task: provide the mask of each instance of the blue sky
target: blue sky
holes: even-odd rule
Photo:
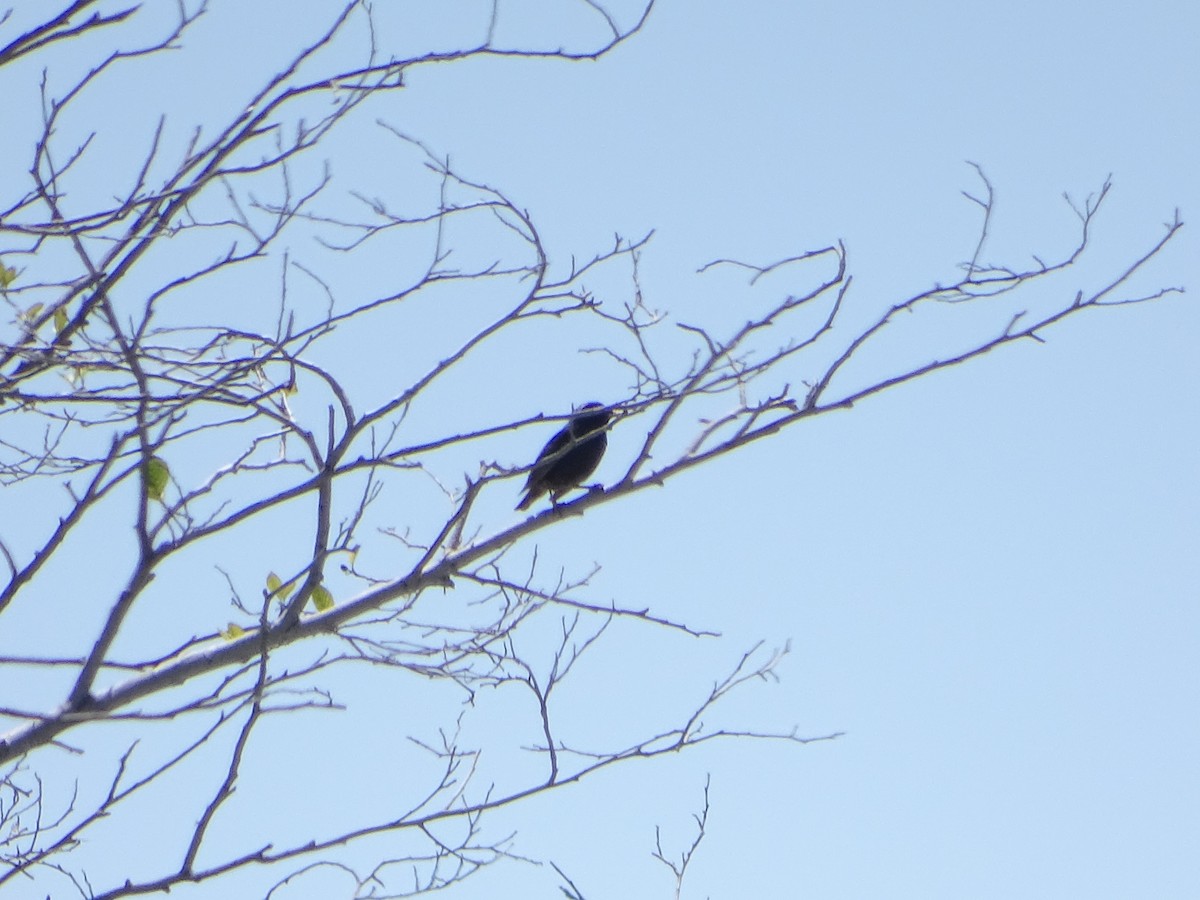
[[[582,789],[569,807],[533,812],[521,840],[563,835],[560,862],[594,896],[670,897],[668,873],[650,858],[653,820],[682,847],[708,770],[713,773],[711,826],[685,885],[684,897],[1190,897],[1200,890],[1200,771],[1195,763],[1200,655],[1196,428],[1200,313],[1187,295],[1140,307],[1098,311],[1045,333],[1046,345],[1024,345],[888,393],[593,516],[551,546],[602,562],[601,590],[723,632],[728,660],[745,641],[793,642],[782,685],[768,686],[736,711],[752,722],[798,724],[802,733],[847,732],[836,743],[797,748],[730,745]],[[1062,192],[1081,200],[1113,174],[1114,188],[1080,284],[1102,277],[1157,237],[1177,206],[1187,216],[1200,199],[1194,107],[1200,68],[1189,37],[1199,24],[1194,6],[1167,2],[1136,10],[1120,4],[725,4],[664,3],[639,37],[597,65],[491,64],[417,73],[398,108],[412,130],[529,205],[555,247],[571,253],[610,234],[658,229],[644,264],[647,295],[679,319],[729,303],[732,278],[715,285],[690,273],[724,255],[763,263],[844,238],[856,284],[850,301],[871,310],[950,278],[972,250],[978,215],[959,193],[980,188],[966,159],[982,165],[999,196],[988,259],[1018,265],[1069,246],[1075,222]],[[1187,230],[1147,277],[1157,286],[1197,284],[1196,240]],[[665,654],[654,684],[681,678],[682,664]]]
[[[1075,316],[1042,337],[873,397],[537,537],[540,562],[578,577],[598,564],[588,599],[620,602],[723,634],[711,642],[617,626],[560,711],[569,735],[615,743],[710,688],[755,641],[792,647],[777,684],[755,686],[724,708],[725,725],[845,736],[805,747],[734,741],[611,773],[495,817],[494,834],[515,830],[514,852],[557,861],[589,899],[672,897],[669,873],[651,858],[657,824],[668,853],[690,843],[706,777],[711,776],[709,828],[684,883],[683,898],[772,896],[928,898],[1193,897],[1200,893],[1200,712],[1200,618],[1198,436],[1200,254],[1191,224],[1130,290],[1184,285],[1193,293]],[[493,59],[419,69],[335,142],[334,176],[405,192],[405,157],[374,123],[376,116],[421,139],[465,175],[501,189],[534,218],[557,265],[654,229],[640,272],[647,303],[677,321],[733,326],[798,282],[770,278],[752,289],[734,271],[696,274],[705,263],[725,256],[763,264],[843,239],[849,255],[851,321],[955,276],[976,242],[979,212],[961,193],[981,190],[970,160],[984,168],[998,195],[987,260],[1019,267],[1069,250],[1078,224],[1062,192],[1080,200],[1113,179],[1090,254],[1060,289],[1100,284],[1153,244],[1178,206],[1186,222],[1200,207],[1195,4],[1036,3],[796,4],[660,0],[642,33],[596,64]],[[405,787],[404,740],[416,718],[400,682],[378,679],[338,684],[351,708],[334,718],[308,717],[267,738],[280,752],[257,787],[245,786],[245,809],[320,810],[320,788],[296,797],[294,785],[313,779],[371,808]],[[547,338],[476,386],[455,384],[443,404],[448,422],[499,406],[514,417],[617,396],[623,385],[594,358]],[[179,86],[202,97],[233,96],[255,53],[287,4],[262,4],[238,32],[249,51],[214,26],[196,38],[214,54],[210,83]],[[584,43],[601,33],[585,4],[500,3],[498,40]],[[960,313],[946,306],[865,355],[859,378],[943,351],[962,335]],[[452,896],[555,897],[557,880],[548,869],[505,862]],[[465,5],[454,22],[403,20],[405,40],[479,38],[488,4]],[[383,334],[361,337],[364,381],[405,363],[406,346]],[[617,478],[634,451],[642,419],[615,428],[599,478]],[[501,697],[479,715],[500,730],[529,712]],[[388,269],[363,265],[363,283],[386,278]],[[506,447],[536,453],[538,435]],[[381,19],[410,10],[379,3]]]

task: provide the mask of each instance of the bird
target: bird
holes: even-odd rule
[[[525,496],[517,506],[518,511],[526,509],[545,493],[549,493],[553,504],[557,505],[558,497],[578,486],[595,471],[607,447],[606,427],[612,418],[612,411],[599,403],[591,402],[583,405],[574,413],[569,423],[547,443],[539,455],[530,472],[524,488]]]

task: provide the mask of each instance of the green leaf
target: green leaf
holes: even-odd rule
[[[220,632],[221,637],[227,641],[233,641],[245,635],[245,630],[240,626],[234,623],[229,623],[228,627]]]
[[[60,335],[66,328],[68,324],[68,316],[65,308],[61,306],[54,311],[54,322],[56,335]]]
[[[327,611],[333,608],[335,604],[332,594],[322,585],[317,585],[312,592],[312,598],[313,604],[317,612],[322,613]]]
[[[27,322],[32,322],[40,313],[45,305],[39,302],[32,305],[21,313],[21,318]]]
[[[284,584],[279,576],[275,572],[270,572],[267,577],[266,584],[269,595],[277,598],[282,601],[286,600],[294,591],[296,586],[294,581]]]
[[[145,471],[146,488],[148,496],[154,500],[162,502],[163,493],[169,481],[170,475],[169,467],[160,457],[152,457],[147,464]]]
[[[0,263],[0,290],[6,289],[14,282],[18,275],[17,270],[8,267]]]

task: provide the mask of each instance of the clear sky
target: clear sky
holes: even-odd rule
[[[797,284],[770,279],[752,290],[734,273],[696,274],[707,261],[727,256],[762,264],[843,239],[855,285],[846,301],[864,316],[954,276],[975,247],[979,212],[961,193],[981,190],[970,160],[984,169],[998,194],[988,261],[1019,267],[1069,251],[1078,224],[1062,192],[1081,202],[1112,174],[1113,188],[1072,288],[1099,284],[1153,244],[1178,207],[1188,225],[1134,289],[1184,285],[1190,294],[1076,316],[1032,341],[892,390],[537,537],[541,563],[578,577],[599,563],[589,599],[638,607],[723,635],[706,641],[621,627],[606,637],[615,649],[583,671],[585,706],[561,711],[570,730],[621,745],[643,719],[706,692],[755,641],[792,648],[777,683],[753,686],[725,707],[721,724],[843,737],[806,746],[734,741],[612,772],[494,818],[494,834],[515,830],[514,853],[555,860],[589,899],[655,900],[674,896],[670,873],[652,858],[657,825],[668,854],[687,847],[711,775],[709,826],[684,883],[683,898],[1191,898],[1200,896],[1200,399],[1200,245],[1189,217],[1200,213],[1200,12],[1194,2],[795,3],[659,0],[642,33],[596,64],[495,59],[417,69],[343,140],[393,153],[373,118],[390,122],[528,209],[559,264],[655,229],[640,273],[648,305],[679,321],[741,322],[741,306],[766,303]],[[387,749],[404,744],[406,699],[369,683],[342,686],[363,705],[292,733],[265,785],[245,791],[266,811],[317,766],[334,768],[331,791],[362,792],[365,805],[404,782]],[[594,359],[531,343],[521,364],[446,404],[470,412],[497,402],[514,417],[617,396],[621,383],[589,381]],[[521,44],[545,35],[580,46],[603,33],[585,5],[500,1],[497,42]],[[286,7],[285,35],[322,4],[259,3],[234,37],[209,38],[213,97],[238,81],[239,39],[266,52]],[[502,862],[450,896],[552,897],[558,881],[548,868]],[[958,325],[950,307],[871,356],[881,370],[952,347]],[[452,21],[407,22],[405,37],[482,35],[488,4],[464,4]],[[637,442],[638,419],[614,430],[599,479],[617,477]],[[352,764],[325,738],[363,735]],[[624,23],[637,3],[612,4]],[[232,19],[214,0],[213,24]]]
[[[1200,575],[1200,457],[1197,452],[1200,312],[1190,295],[1142,307],[1100,311],[1045,334],[1045,346],[1023,346],[905,387],[594,516],[552,546],[564,565],[601,562],[600,590],[722,632],[727,665],[748,641],[793,642],[782,685],[766,686],[730,719],[799,726],[801,733],[847,732],[838,742],[802,748],[729,745],[580,789],[569,807],[542,804],[520,819],[520,846],[556,841],[559,861],[589,897],[670,897],[669,873],[650,858],[654,822],[682,850],[707,772],[712,772],[710,833],[685,884],[685,897],[1190,897],[1200,894]],[[1200,205],[1198,13],[1193,3],[819,4],[668,2],[656,8],[643,34],[597,65],[483,64],[416,73],[395,115],[460,166],[522,199],[563,254],[657,228],[646,262],[646,294],[680,320],[726,301],[731,279],[714,286],[690,273],[724,255],[764,263],[843,238],[857,286],[850,299],[874,309],[951,277],[973,248],[976,212],[959,194],[980,188],[966,160],[980,163],[998,190],[994,258],[1015,266],[1068,247],[1075,221],[1061,193],[1083,200],[1113,174],[1111,204],[1098,228],[1112,252],[1145,249],[1179,206],[1186,216]],[[1200,284],[1196,234],[1188,233],[1152,270],[1156,286]],[[685,678],[686,645],[651,675],[651,684]],[[1124,261],[1101,252],[1081,276],[1085,285]]]

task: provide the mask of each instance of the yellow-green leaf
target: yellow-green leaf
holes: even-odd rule
[[[42,310],[44,305],[39,302],[34,304],[20,314],[26,322],[31,322],[39,315]]]
[[[61,306],[54,311],[54,322],[56,334],[61,334],[66,328],[68,324],[68,316],[65,308]]]
[[[245,635],[245,630],[240,626],[234,623],[229,623],[228,627],[220,632],[221,637],[228,641],[233,641]]]
[[[152,457],[146,467],[145,474],[147,495],[152,499],[161,502],[164,491],[169,481],[170,473],[168,466],[161,458]]]
[[[295,585],[294,581],[284,584],[279,576],[275,572],[270,572],[267,577],[266,584],[269,595],[276,597],[282,601],[287,599],[291,595],[295,589]]]
[[[8,267],[0,263],[0,290],[8,288],[15,280],[18,274],[17,270]]]
[[[325,612],[334,607],[335,603],[332,594],[322,585],[317,585],[312,592],[312,598],[313,604],[317,612]]]

